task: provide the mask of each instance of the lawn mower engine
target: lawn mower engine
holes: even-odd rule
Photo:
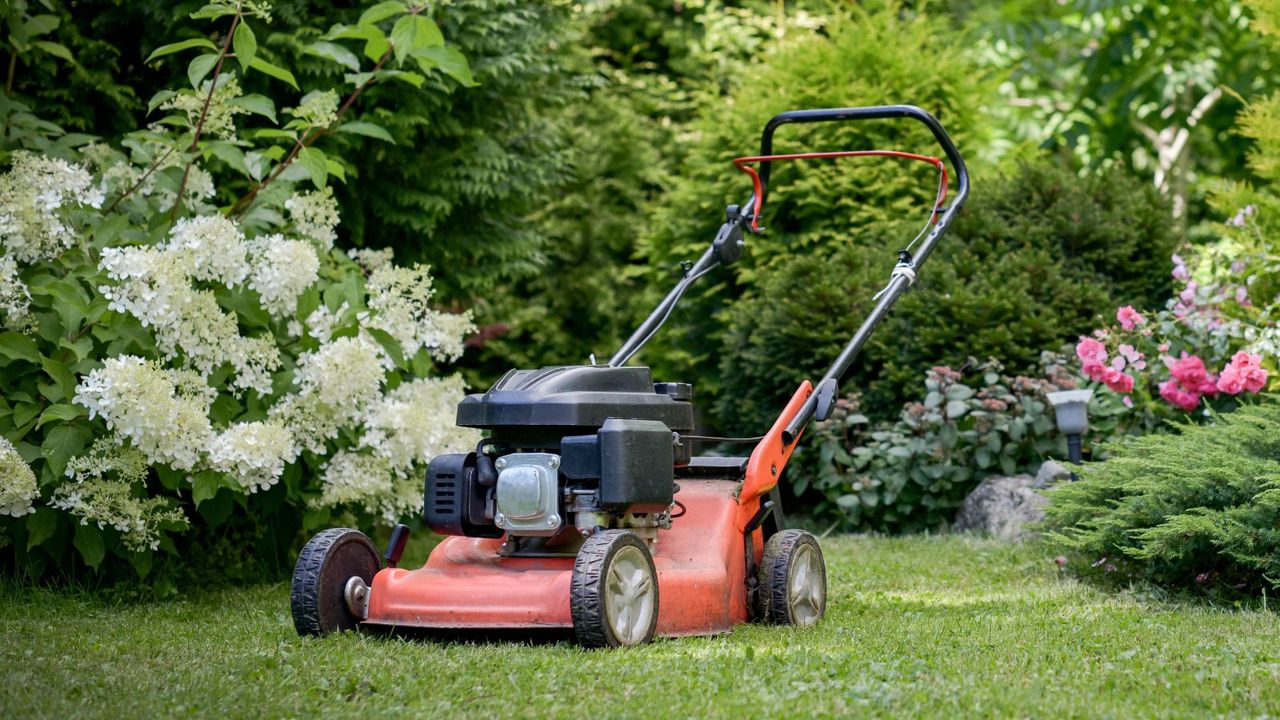
[[[808,422],[826,419],[838,394],[838,384],[876,327],[910,285],[969,194],[968,176],[958,150],[934,116],[912,105],[792,111],[775,116],[764,128],[760,155],[736,158],[733,165],[752,179],[752,194],[743,205],[728,205],[720,230],[698,260],[683,265],[678,282],[607,363],[510,371],[485,393],[468,396],[458,405],[457,424],[487,433],[472,453],[436,456],[428,463],[423,514],[428,528],[444,536],[420,569],[398,567],[410,528],[398,525],[381,556],[366,534],[339,527],[318,533],[303,547],[294,572],[291,595],[292,616],[299,634],[316,635],[352,628],[503,631],[568,630],[585,646],[628,646],[648,642],[652,637],[721,634],[748,620],[806,628],[820,621],[826,609],[826,573],[818,539],[806,531],[785,528],[776,486]],[[770,428],[754,439],[696,437],[690,384],[654,382],[649,368],[626,364],[662,327],[685,292],[699,278],[740,258],[748,233],[760,233],[772,162],[859,157],[895,158],[926,163],[936,170],[939,184],[921,232],[897,252],[886,286],[874,295],[875,306],[820,380],[801,382]],[[945,151],[946,159],[886,149],[773,154],[773,132],[784,125],[909,119],[923,124]],[[692,456],[688,442],[698,440],[751,446],[742,457]],[[956,173],[958,192],[948,208],[948,162]]]
[[[489,435],[473,453],[441,455],[431,460],[427,475],[424,508],[425,523],[438,534],[485,538],[507,537],[501,553],[506,556],[543,555],[575,550],[583,538],[605,529],[628,528],[652,546],[659,528],[670,529],[675,487],[674,467],[689,465],[690,453],[680,434],[693,429],[692,387],[684,383],[653,383],[648,368],[593,365],[510,371],[485,394],[466,397],[458,407],[458,425],[487,430]]]

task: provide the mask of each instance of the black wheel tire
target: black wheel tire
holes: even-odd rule
[[[825,613],[827,589],[825,563],[817,539],[810,533],[795,529],[778,532],[766,542],[759,574],[760,618],[763,622],[780,625],[810,626],[819,622]]]
[[[350,578],[358,575],[368,586],[380,567],[380,557],[371,540],[357,529],[336,528],[322,531],[308,541],[298,557],[292,580],[290,599],[293,621],[298,634],[318,636],[356,628],[360,619],[353,616],[348,609],[344,596],[345,587]]]
[[[582,646],[592,648],[640,645],[650,641],[655,633],[659,602],[657,575],[651,554],[646,543],[634,533],[624,530],[603,530],[589,537],[577,554],[571,580],[571,611],[576,638]]]

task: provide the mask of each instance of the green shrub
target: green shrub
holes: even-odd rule
[[[1245,407],[1205,425],[1181,424],[1175,434],[1143,436],[1113,446],[1107,462],[1087,464],[1080,472],[1080,481],[1061,485],[1050,492],[1046,523],[1050,541],[1067,550],[1078,572],[1122,582],[1141,579],[1172,587],[1230,594],[1280,588],[1280,407],[1271,397],[1265,404]]]
[[[870,12],[856,7],[833,10],[820,35],[793,33],[735,76],[727,95],[706,95],[679,151],[683,158],[664,197],[649,219],[651,227],[641,247],[655,285],[670,285],[678,263],[700,256],[723,219],[725,204],[745,202],[752,189],[749,179],[730,165],[733,157],[758,153],[762,126],[775,114],[794,109],[909,103],[924,107],[942,121],[972,164],[987,147],[988,134],[981,116],[992,88],[943,23],[893,7]],[[769,277],[808,255],[825,259],[847,244],[880,247],[880,228],[909,224],[913,235],[926,220],[937,185],[937,172],[924,164],[882,159],[844,159],[778,164],[772,177],[763,235],[749,237],[745,256],[734,266],[717,271],[694,288],[665,330],[637,360],[661,366],[664,376],[690,378],[704,399],[720,391],[718,361],[728,348],[718,310],[745,292],[758,294]],[[933,154],[940,152],[931,134],[921,124],[903,120],[786,126],[776,133],[776,152],[886,148]]]
[[[295,107],[243,91],[240,79],[268,76],[278,85],[296,85],[291,71],[266,61],[267,14],[261,3],[212,2],[194,15],[215,25],[209,36],[156,49],[155,57],[188,59],[192,77],[151,99],[165,121],[93,144],[34,118],[16,98],[0,105],[8,167],[0,175],[0,566],[34,578],[53,568],[78,577],[148,576],[159,562],[171,573],[214,566],[219,577],[264,577],[254,569],[279,572],[304,531],[337,522],[390,524],[419,511],[424,464],[437,452],[470,448],[478,436],[450,422],[463,385],[458,377],[440,377],[436,364],[456,361],[471,318],[432,307],[433,286],[427,267],[396,267],[388,253],[346,253],[333,247],[339,218],[331,184],[347,177],[331,137],[354,132],[386,138],[362,91],[410,72],[466,79],[467,64],[416,5],[382,2],[355,28],[335,28],[327,53],[368,70],[336,86],[314,87]],[[253,187],[239,199],[226,186]]]
[[[969,383],[959,371],[941,365],[928,371],[923,401],[906,404],[898,421],[874,423],[859,411],[856,394],[841,400],[829,420],[816,426],[815,437],[804,441],[799,466],[787,469],[797,496],[813,489],[822,497],[813,508],[817,514],[835,516],[842,528],[893,531],[933,530],[949,524],[969,491],[985,476],[1036,471],[1047,456],[1065,456],[1065,439],[1056,431],[1045,393],[1075,387],[1075,381],[1058,356],[1047,353],[1036,377],[1006,376],[997,362],[968,363]]]
[[[844,383],[862,393],[867,414],[883,418],[917,395],[917,376],[933,364],[961,365],[969,356],[998,358],[1012,373],[1032,373],[1043,349],[1055,349],[1098,326],[1102,309],[1163,300],[1170,286],[1167,259],[1176,242],[1164,203],[1152,188],[1115,170],[1081,178],[1047,163],[1023,165],[1012,177],[977,183],[974,197],[922,271],[917,285],[898,302],[861,354]],[[851,245],[820,256],[792,258],[725,314],[728,328],[720,354],[721,390],[717,404],[719,421],[729,432],[752,434],[767,426],[802,379],[820,376],[872,307],[872,295],[884,285],[904,236],[881,233],[879,246]]]
[[[572,9],[568,3],[509,0],[456,0],[418,4],[469,62],[478,87],[440,73],[399,75],[418,87],[399,82],[370,88],[365,99],[377,108],[368,119],[385,127],[396,143],[354,134],[335,135],[327,140],[356,183],[334,189],[343,214],[340,246],[395,248],[399,258],[426,262],[438,271],[440,299],[466,303],[502,281],[535,274],[543,266],[546,238],[526,216],[540,208],[565,177],[567,129],[561,107],[579,97],[582,79],[564,66],[563,43]],[[146,119],[147,101],[155,92],[186,81],[187,59],[145,65],[144,58],[159,45],[194,36],[187,17],[206,3],[202,0],[170,2],[89,2],[60,12],[63,22],[55,34],[76,52],[86,53],[79,64],[56,71],[47,57],[20,63],[15,88],[37,115],[76,129],[112,136],[138,127]],[[272,23],[260,39],[265,57],[292,70],[302,86],[337,86],[357,70],[306,50],[335,24],[355,25],[370,3],[280,0],[270,3]],[[268,78],[242,77],[245,91],[295,101]],[[222,184],[228,194],[242,193],[245,188],[230,177]],[[90,41],[83,38],[118,38],[118,42]]]

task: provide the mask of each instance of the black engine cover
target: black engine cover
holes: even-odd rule
[[[509,430],[521,437],[531,437],[539,429],[546,429],[548,439],[557,444],[560,436],[594,432],[610,418],[619,418],[658,421],[675,431],[686,432],[694,428],[693,408],[687,394],[656,390],[648,367],[560,366],[531,370],[511,370],[485,393],[467,396],[458,406],[457,423],[462,426],[495,430],[494,438],[499,438],[502,430]]]
[[[481,483],[477,467],[477,454],[440,454],[430,461],[426,475],[424,499],[424,521],[430,529],[438,534],[493,538],[500,537],[503,533],[486,514],[486,507],[490,488]]]

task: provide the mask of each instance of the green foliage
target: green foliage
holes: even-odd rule
[[[829,300],[817,318],[794,312],[809,302],[800,291],[785,300],[766,288],[781,285],[800,290],[799,273],[816,271],[838,253],[878,247],[888,263],[874,281],[879,288],[891,265],[892,255],[925,223],[937,186],[937,172],[919,163],[856,159],[783,164],[775,168],[763,223],[767,233],[750,237],[741,261],[704,279],[683,302],[667,327],[637,359],[659,367],[666,376],[692,380],[701,398],[720,398],[719,418],[725,428],[759,430],[762,415],[743,416],[727,412],[742,387],[753,386],[757,397],[775,398],[783,384],[793,391],[788,360],[808,353],[807,369],[837,339],[811,326],[860,302],[849,297],[848,288],[871,271],[859,262],[836,262],[855,275],[841,278],[839,289],[820,291]],[[689,131],[689,145],[642,245],[654,285],[669,286],[678,263],[700,255],[723,220],[724,204],[745,202],[751,191],[750,180],[729,163],[733,157],[756,153],[760,130],[772,115],[791,109],[912,102],[936,114],[970,158],[985,144],[979,115],[990,90],[973,63],[948,40],[950,34],[941,23],[918,17],[904,19],[893,9],[869,13],[852,8],[828,18],[822,36],[785,38],[762,62],[742,72],[725,97],[707,97]],[[786,126],[776,135],[776,152],[887,148],[934,154],[938,149],[927,129],[915,123],[886,121]],[[795,325],[791,332],[816,336],[823,345],[778,347],[769,364],[783,371],[732,378],[724,364],[751,352],[733,319],[748,316],[740,306],[726,317],[719,308],[744,295],[757,298],[753,313],[772,312],[774,325]],[[886,224],[899,231],[888,248],[880,243]],[[770,375],[767,387],[754,385],[761,375]]]
[[[1254,31],[1249,4],[1240,0],[1184,0],[1157,2],[1135,0],[1047,3],[1029,0],[1001,3],[953,1],[946,4],[965,23],[986,64],[1010,71],[999,113],[1016,140],[1030,140],[1056,149],[1066,161],[1094,168],[1116,163],[1151,181],[1170,197],[1174,216],[1195,223],[1209,219],[1204,198],[1218,178],[1247,179],[1250,173],[1242,161],[1248,143],[1234,131],[1235,117],[1250,97],[1275,88],[1276,49]]]
[[[1280,534],[1275,522],[1280,513],[1280,405],[1272,402],[1243,408],[1205,425],[1181,425],[1175,434],[1148,435],[1114,446],[1109,460],[1084,466],[1079,482],[1064,484],[1051,491],[1046,521],[1051,540],[1071,552],[1078,572],[1124,582],[1139,578],[1170,587],[1198,589],[1211,594],[1255,593],[1280,587]]]
[[[644,288],[650,279],[635,252],[638,240],[650,227],[651,208],[660,201],[683,156],[679,150],[700,97],[723,95],[732,79],[778,36],[809,36],[819,20],[802,11],[778,12],[766,3],[748,2],[742,7],[704,0],[675,4],[653,0],[638,2],[613,1],[575,6],[571,24],[573,34],[563,40],[566,67],[584,81],[579,95],[553,114],[570,130],[564,158],[568,177],[532,216],[535,229],[548,239],[543,266],[536,275],[497,287],[480,301],[476,311],[482,332],[472,341],[482,349],[470,372],[480,385],[512,367],[585,362],[590,352],[606,358],[650,308]]]
[[[970,356],[997,358],[1015,373],[1032,373],[1044,348],[1055,349],[1098,326],[1100,312],[1118,305],[1162,301],[1170,286],[1166,259],[1176,244],[1164,203],[1153,189],[1113,169],[1082,178],[1045,163],[1025,164],[1012,177],[976,181],[977,192],[921,273],[915,288],[901,299],[865,347],[845,381],[864,395],[864,409],[874,417],[886,417],[915,395],[918,375],[933,364],[961,365]],[[768,426],[802,379],[820,376],[871,309],[873,293],[885,284],[894,259],[891,251],[903,243],[881,230],[881,245],[854,245],[800,258],[785,256],[788,264],[762,280],[759,287],[725,314],[728,327],[720,353],[721,389],[717,404],[719,421],[731,432],[753,434]]]
[[[1048,354],[1037,377],[1007,377],[998,363],[968,364],[976,382],[963,383],[961,373],[944,366],[928,371],[923,402],[908,403],[897,422],[873,422],[859,411],[856,394],[839,401],[831,419],[817,426],[816,438],[808,440],[800,463],[805,472],[788,471],[797,496],[811,489],[822,494],[814,512],[834,516],[845,529],[889,531],[917,531],[946,527],[972,488],[989,475],[1035,472],[1046,456],[1065,456],[1065,439],[1055,430],[1052,413],[1044,393],[1075,386],[1059,358]]]

